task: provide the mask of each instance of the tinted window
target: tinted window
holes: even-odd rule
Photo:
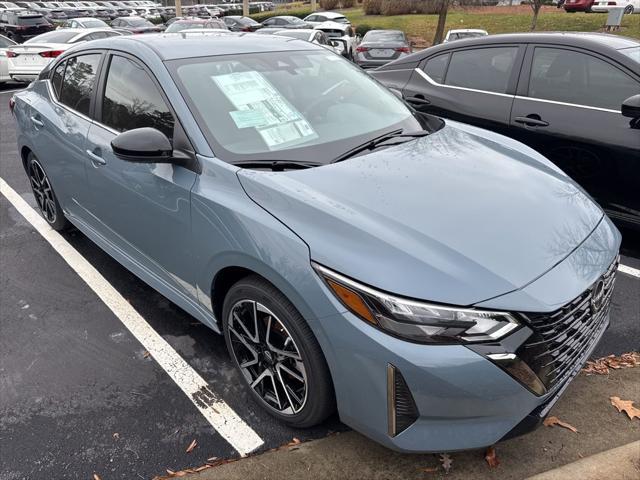
[[[537,98],[610,109],[620,110],[622,102],[629,97],[640,93],[640,84],[619,69],[604,61],[590,55],[568,50],[551,48],[535,48],[529,90],[529,96]]]
[[[124,131],[144,127],[156,128],[172,139],[174,121],[173,116],[163,99],[158,89],[147,72],[126,58],[114,56],[111,62],[106,83],[102,109],[102,123],[118,131]]]
[[[82,55],[70,58],[67,62],[67,67],[65,71],[62,87],[59,98],[61,102],[73,109],[85,115],[89,115],[89,110],[92,91],[94,86],[96,74],[100,59],[100,54],[91,54],[87,55]]]
[[[53,72],[51,80],[54,90],[56,94],[56,97],[60,98],[60,92],[62,84],[62,80],[64,75],[64,70],[67,62],[63,62],[57,66]]]
[[[448,64],[449,54],[444,54],[432,58],[428,60],[424,67],[425,73],[435,81],[439,83],[443,83],[447,65]]]
[[[496,48],[476,49],[453,52],[450,62],[445,81],[447,85],[457,86],[500,93],[506,93],[508,83],[518,51],[518,47],[494,47]]]
[[[14,43],[10,40],[2,36],[0,36],[0,48],[5,48],[14,45]]]
[[[18,17],[16,24],[18,25],[25,26],[48,25],[48,22],[41,16],[35,17],[37,16],[32,16],[28,17]]]

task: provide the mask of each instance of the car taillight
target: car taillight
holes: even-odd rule
[[[395,49],[396,52],[406,53],[410,53],[410,51],[409,47],[400,47]]]
[[[356,52],[365,52],[371,50],[367,47],[358,46],[356,49]]]
[[[47,51],[41,52],[38,54],[42,57],[47,58],[55,58],[60,55],[65,51],[62,50],[53,50],[51,51]]]
[[[7,51],[6,54],[6,56],[10,58],[14,58],[18,56],[18,54],[12,51]]]
[[[242,31],[246,32],[250,32],[251,31],[251,27],[247,26],[246,26],[242,28]]]

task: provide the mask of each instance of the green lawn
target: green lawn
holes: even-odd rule
[[[529,31],[532,16],[531,9],[527,6],[522,7],[490,7],[467,10],[451,10],[448,15],[446,29],[457,28],[478,28],[485,29],[491,34]],[[418,44],[424,46],[430,45],[434,35],[437,22],[437,15],[366,16],[361,9],[352,9],[343,11],[354,25],[367,24],[373,28],[398,29],[405,31],[408,35],[418,40]],[[537,31],[581,31],[594,32],[601,31],[606,19],[606,14],[567,13],[554,7],[548,7],[541,10],[538,22]],[[640,39],[640,15],[625,15],[620,31],[615,33]]]

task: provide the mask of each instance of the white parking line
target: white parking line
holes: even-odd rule
[[[618,269],[620,272],[633,276],[637,278],[640,278],[640,270],[621,264],[619,264]]]
[[[217,432],[243,456],[263,445],[263,440],[221,399],[212,391],[207,383],[143,318],[125,299],[84,257],[57,232],[52,229],[36,210],[29,206],[25,200],[6,183],[4,179],[0,178],[0,191],[16,209],[35,229],[98,296],[115,315],[128,329],[183,391]]]

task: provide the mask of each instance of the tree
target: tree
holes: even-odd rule
[[[435,35],[433,40],[433,44],[436,45],[442,42],[444,38],[444,33],[446,22],[447,13],[450,0],[440,0],[440,4],[438,12],[438,21]]]
[[[533,11],[533,16],[531,24],[531,31],[532,31],[536,29],[539,12],[543,4],[543,0],[531,0],[530,5]]]

